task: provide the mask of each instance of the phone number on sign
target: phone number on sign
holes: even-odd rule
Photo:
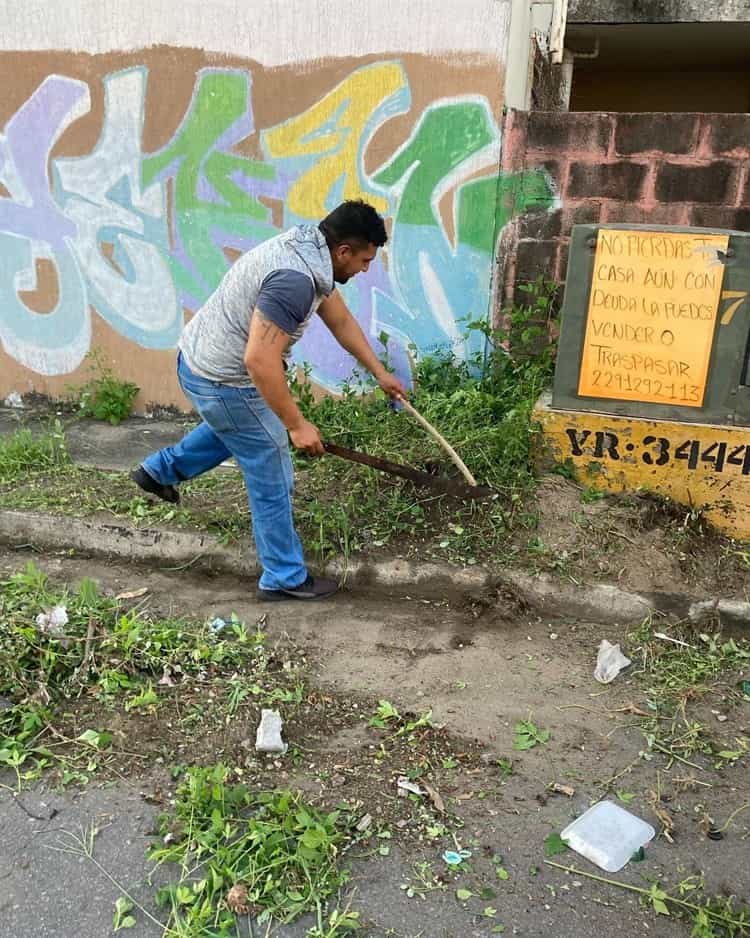
[[[668,382],[653,378],[636,377],[626,373],[615,373],[608,371],[594,370],[592,374],[592,385],[604,389],[610,388],[625,392],[646,394],[656,397],[660,397],[670,401],[683,401],[693,403],[700,403],[700,387],[682,382]]]
[[[717,472],[722,472],[729,467],[737,467],[742,475],[750,475],[750,445],[737,445],[721,441],[707,443],[697,440],[688,440],[675,445],[667,438],[647,434],[641,441],[644,449],[639,458],[647,465],[662,466],[672,461],[685,460],[690,471],[705,468]],[[618,461],[624,456],[628,458],[636,449],[636,444],[629,441],[622,442],[616,433],[605,431],[578,430],[567,427],[566,431],[570,444],[570,455],[575,456],[591,455],[598,459],[607,458]]]

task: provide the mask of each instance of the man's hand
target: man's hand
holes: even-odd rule
[[[378,383],[382,390],[390,397],[396,400],[407,397],[407,391],[396,376],[385,371],[384,373],[377,376]]]
[[[295,448],[300,449],[313,456],[317,456],[324,455],[325,451],[319,430],[315,425],[305,419],[301,424],[289,429],[289,434],[291,441]]]

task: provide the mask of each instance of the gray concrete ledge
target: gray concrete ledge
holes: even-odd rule
[[[551,618],[562,617],[627,624],[639,623],[649,615],[677,615],[697,622],[715,618],[732,625],[750,625],[750,603],[720,598],[680,596],[659,592],[643,595],[626,591],[615,585],[603,583],[578,585],[543,574],[535,575],[515,569],[490,570],[478,567],[462,567],[397,559],[384,561],[356,558],[338,558],[322,571],[342,578],[346,586],[367,590],[377,588],[418,597],[457,597],[486,604],[511,603],[515,608],[525,607],[539,615]],[[190,568],[253,577],[258,573],[255,553],[249,540],[227,547],[210,534],[157,527],[140,527],[101,515],[83,519],[34,511],[0,510],[0,542],[16,547],[27,546],[57,550],[68,550],[131,562],[156,562],[161,569],[177,571]]]

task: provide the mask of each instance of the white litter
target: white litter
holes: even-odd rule
[[[575,851],[605,871],[616,872],[623,868],[639,849],[646,846],[656,835],[653,827],[611,801],[603,800],[590,808],[561,832],[561,838]]]
[[[282,741],[281,733],[283,722],[278,711],[263,708],[260,723],[257,729],[255,751],[270,753],[286,753],[288,746]]]
[[[654,637],[658,638],[662,640],[670,642],[686,648],[694,649],[696,646],[683,641],[672,637],[664,633],[660,632],[654,632]]]
[[[594,677],[599,683],[608,684],[619,674],[622,669],[630,665],[631,661],[622,652],[619,644],[612,644],[605,639],[601,643],[598,650],[597,661]]]
[[[422,789],[416,784],[410,781],[407,777],[403,776],[398,778],[397,784],[399,796],[406,797],[409,793],[421,796],[423,793]]]
[[[24,408],[23,400],[19,392],[12,390],[4,400],[4,406],[11,408],[22,409]]]
[[[64,635],[64,626],[69,622],[66,607],[59,605],[44,613],[40,613],[36,618],[36,624],[39,631],[53,638],[58,638]]]

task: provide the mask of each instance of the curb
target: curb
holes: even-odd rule
[[[489,569],[395,559],[385,562],[338,558],[321,571],[339,577],[348,585],[365,589],[379,587],[416,597],[449,595],[484,604],[501,604],[506,596],[516,609],[519,605],[545,617],[637,624],[650,615],[680,616],[696,623],[718,617],[722,624],[750,626],[750,602],[719,598],[701,598],[657,592],[646,595],[628,592],[613,584],[592,584],[578,585],[543,574],[534,575],[508,568],[494,572]],[[0,542],[14,547],[29,546],[58,550],[77,550],[86,554],[134,562],[157,561],[163,571],[193,568],[250,577],[258,574],[256,554],[248,539],[228,548],[210,534],[157,527],[140,528],[128,523],[95,516],[87,519],[29,511],[4,510],[0,512]],[[499,600],[487,595],[500,592]]]

